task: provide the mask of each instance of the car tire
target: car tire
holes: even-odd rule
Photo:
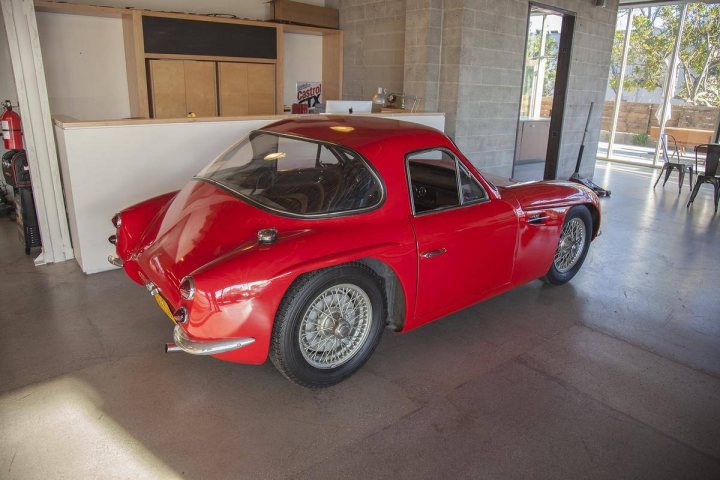
[[[556,252],[549,270],[541,280],[551,285],[561,285],[566,283],[574,277],[582,266],[590,246],[592,235],[592,220],[591,215],[587,207],[581,205],[572,207],[566,214]]]
[[[304,274],[289,288],[277,312],[273,329],[270,350],[270,359],[277,369],[292,382],[307,388],[323,388],[339,383],[354,374],[369,358],[378,344],[385,327],[386,309],[381,279],[366,265],[353,263],[328,268]]]

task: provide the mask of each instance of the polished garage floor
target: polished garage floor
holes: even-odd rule
[[[609,478],[657,479],[720,478],[720,214],[713,215],[708,186],[690,211],[686,211],[687,185],[679,198],[675,182],[653,192],[648,171],[632,167],[599,165],[595,180],[614,189],[613,198],[603,201],[606,223],[579,276],[570,284],[555,289],[536,282],[403,336],[387,332],[371,362],[349,381],[318,393],[290,385],[269,363],[259,367],[231,365],[213,359],[163,353],[162,344],[170,339],[171,326],[145,291],[116,272],[83,276],[74,262],[35,268],[17,245],[12,224],[0,220],[0,479],[280,478]],[[483,272],[466,272],[468,281]]]

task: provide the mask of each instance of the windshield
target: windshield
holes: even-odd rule
[[[382,196],[382,189],[379,179],[358,154],[337,146],[291,137],[256,131],[251,133],[249,137],[235,144],[198,174],[198,178],[209,180],[260,206],[284,213],[296,215],[321,215],[368,209],[380,204]]]

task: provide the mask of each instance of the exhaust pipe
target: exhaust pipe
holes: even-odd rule
[[[174,343],[166,343],[164,348],[166,353],[177,352],[181,351],[183,350]]]

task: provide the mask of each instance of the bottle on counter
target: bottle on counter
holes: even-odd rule
[[[381,113],[382,109],[386,104],[386,95],[385,91],[383,87],[378,87],[377,93],[372,97],[372,113]]]

